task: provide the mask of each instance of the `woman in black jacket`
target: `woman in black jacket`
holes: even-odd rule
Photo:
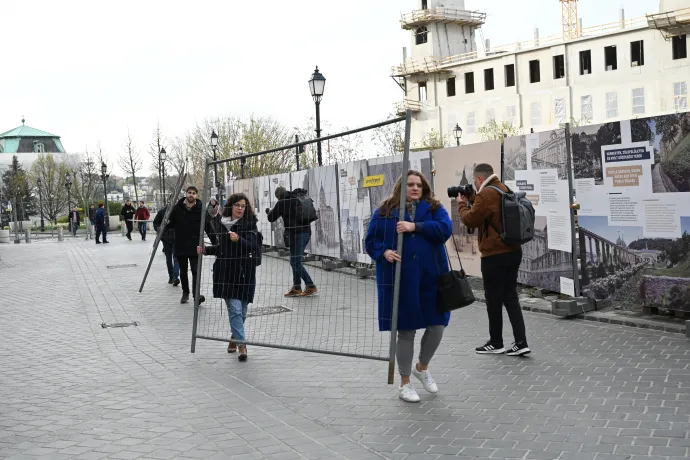
[[[244,323],[246,319],[248,304],[253,302],[256,285],[256,267],[259,260],[262,236],[258,230],[256,217],[246,194],[231,194],[225,205],[220,222],[226,234],[219,234],[215,245],[197,249],[199,253],[216,256],[213,268],[213,297],[224,299],[227,305],[232,337],[228,350],[230,354],[237,349],[235,344],[239,343],[239,361],[247,360],[247,349],[245,341]]]

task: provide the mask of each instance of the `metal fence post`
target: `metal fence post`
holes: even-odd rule
[[[580,264],[578,263],[577,238],[575,224],[575,204],[573,190],[573,183],[572,150],[571,140],[570,123],[566,123],[565,126],[567,173],[569,190],[568,189],[569,199],[569,209],[571,232],[571,249],[574,285],[574,291],[575,297],[581,296],[580,278]]]
[[[26,229],[28,230],[25,230],[25,241],[26,243],[30,243],[32,241],[30,241],[31,239],[30,230]]]
[[[391,323],[388,375],[388,384],[394,384],[394,379],[397,345],[397,328],[400,294],[400,289],[402,266],[402,261],[395,264],[393,303]],[[406,112],[404,149],[402,163],[402,167],[401,184],[404,184],[409,170],[409,158],[411,127],[411,112],[408,108]],[[404,221],[406,209],[406,188],[402,185],[401,190],[399,208],[399,221]],[[402,260],[403,254],[403,249],[404,233],[398,233],[397,251]]]
[[[200,305],[199,303],[200,295],[200,287],[202,279],[203,257],[203,250],[201,255],[200,253],[197,260],[197,272],[196,283],[193,287],[194,291],[194,305],[193,328],[193,333],[191,347],[191,352],[195,353],[195,348],[197,331],[198,317]],[[204,248],[204,236],[206,220],[206,202],[208,201],[208,197],[205,193],[202,203],[202,213],[200,227],[200,232],[198,246]],[[208,185],[210,165],[207,159],[205,169],[203,187],[204,192],[209,189]]]

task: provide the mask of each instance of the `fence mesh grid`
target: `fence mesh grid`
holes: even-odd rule
[[[377,285],[374,275],[375,268],[365,249],[365,238],[372,212],[391,192],[403,169],[401,155],[390,157],[356,161],[261,177],[235,180],[227,191],[228,199],[232,193],[242,193],[247,197],[251,211],[257,217],[256,228],[263,238],[263,253],[260,265],[255,268],[255,288],[252,302],[248,306],[244,328],[246,344],[353,356],[381,360],[389,360],[390,333],[379,331],[378,323],[379,319]],[[207,254],[202,256],[199,292],[206,298],[197,311],[196,338],[229,341],[232,337],[229,313],[224,297],[244,298],[252,288],[253,257],[256,235],[251,229],[225,226],[220,217],[213,217],[208,211],[213,173],[206,175],[203,194],[206,214]],[[311,236],[306,247],[304,265],[318,291],[315,295],[290,297],[284,295],[294,286],[290,251],[284,237],[285,225],[281,218],[270,223],[266,211],[274,208],[278,200],[275,192],[279,186],[288,190],[305,189],[313,202],[319,218],[311,224]],[[384,185],[366,188],[365,178],[384,174]],[[429,153],[417,155],[418,163],[430,175],[431,165]],[[240,235],[236,243],[229,238],[229,228]],[[385,296],[393,293],[392,280]],[[232,206],[227,206],[225,213],[231,216]],[[306,291],[306,282],[301,280],[301,289]],[[385,242],[393,247],[394,241]]]

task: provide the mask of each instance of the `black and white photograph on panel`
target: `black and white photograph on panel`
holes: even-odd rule
[[[371,211],[369,195],[369,188],[364,187],[364,179],[368,176],[366,159],[338,165],[340,197],[340,230],[342,241],[341,258],[348,261],[371,264],[371,260],[364,250],[364,240],[368,227],[371,215]]]
[[[515,180],[515,170],[527,170],[527,138],[524,134],[519,136],[513,136],[509,137],[504,140],[504,159],[502,181],[511,181]]]
[[[302,189],[307,191],[307,194],[309,194],[309,170],[303,170],[297,171],[290,173],[291,191]],[[305,253],[312,253],[312,247],[313,237],[312,237],[305,248]],[[314,224],[312,222],[311,228],[313,234],[314,231]]]
[[[602,146],[607,146],[621,144],[622,140],[621,133],[621,126],[620,122],[613,122],[604,124],[574,127],[571,130],[571,139],[574,179],[586,179],[593,178],[596,186],[604,184],[602,160]]]
[[[270,177],[268,176],[263,176],[255,179],[258,191],[258,204],[257,206],[260,212],[257,213],[259,229],[263,236],[263,244],[270,247],[274,246],[273,241],[272,224],[268,221],[266,212],[264,211],[268,208],[271,208],[271,196]]]
[[[558,180],[567,180],[567,158],[565,130],[559,129],[538,133],[539,139],[538,147],[532,150],[531,155],[531,170],[558,170]]]
[[[309,188],[308,193],[312,199],[317,212],[318,219],[312,225],[311,254],[335,258],[340,258],[340,240],[338,198],[338,190],[335,165],[317,167],[309,170],[308,177]]]
[[[278,187],[282,187],[287,191],[291,190],[290,174],[288,173],[279,174],[270,176],[270,206],[271,210],[275,206],[278,200],[275,192]],[[287,247],[284,238],[285,225],[281,216],[275,222],[271,224],[272,228],[273,240],[274,246],[278,248],[283,249]]]
[[[392,192],[396,181],[401,177],[403,168],[402,163],[402,155],[394,155],[383,157],[368,159],[368,168],[369,176],[383,175],[383,185],[369,188],[371,207],[372,211],[378,208],[381,204]]]
[[[410,167],[409,169],[418,171],[422,173],[433,188],[433,177],[431,173],[432,168],[431,165],[431,151],[420,151],[416,152],[410,152]]]

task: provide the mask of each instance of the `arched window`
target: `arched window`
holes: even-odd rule
[[[45,153],[45,147],[43,143],[38,141],[34,141],[34,153]]]
[[[428,31],[426,27],[424,26],[420,26],[422,27],[417,28],[415,32],[415,41],[416,45],[427,43],[428,37]]]

